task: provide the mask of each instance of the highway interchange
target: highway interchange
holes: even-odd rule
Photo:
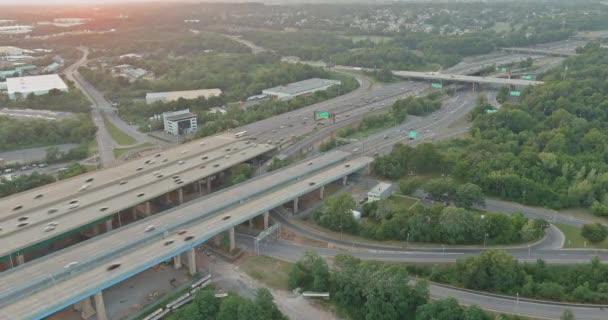
[[[304,140],[325,136],[344,126],[360,120],[363,115],[379,111],[390,106],[395,99],[410,95],[421,95],[429,89],[429,85],[417,82],[403,82],[372,88],[370,83],[360,76],[360,88],[354,92],[331,100],[254,123],[232,131],[248,131],[249,137],[257,139],[257,143],[281,144],[280,149],[297,150]],[[389,152],[392,145],[397,142],[416,143],[427,140],[448,138],[466,132],[466,128],[448,128],[451,124],[467,114],[471,108],[476,95],[468,92],[459,92],[453,97],[449,98],[444,108],[427,117],[411,117],[399,127],[389,129],[371,136],[364,140],[342,147],[346,151],[371,155]],[[557,318],[564,307],[521,301],[517,302],[515,309],[503,310],[513,307],[513,300],[453,290],[448,288],[432,286],[431,291],[434,296],[449,295],[456,296],[465,304],[477,304],[483,307],[503,312],[516,312],[544,318]],[[479,249],[462,250],[452,249],[443,249],[405,250],[401,248],[395,251],[384,248],[367,248],[352,243],[344,245],[351,248],[353,255],[363,258],[390,261],[417,261],[438,262],[453,261],[460,257],[479,253]],[[559,232],[551,229],[545,241],[529,247],[509,250],[522,261],[533,261],[540,257],[550,262],[585,262],[598,253],[604,261],[606,253],[593,250],[558,250],[557,244],[561,242]],[[306,248],[280,241],[267,240],[265,254],[291,260],[296,259]],[[313,111],[329,111],[338,114],[336,125],[326,124],[322,126],[313,122]],[[571,308],[580,319],[606,319],[607,315],[597,308]],[[577,219],[568,219],[539,209],[537,214],[544,217],[551,216],[559,222],[579,225],[585,222]],[[422,139],[410,142],[406,139],[405,131],[411,128],[420,131]],[[344,248],[340,250],[318,249],[323,255],[330,256],[344,252]],[[239,244],[250,248],[251,242],[239,236]],[[80,274],[70,279],[70,284],[85,280]],[[499,208],[508,209],[509,205],[498,202],[490,204]],[[282,141],[276,137],[287,137]],[[336,239],[325,239],[335,243]],[[526,214],[534,213],[526,210]],[[41,262],[33,261],[35,265]]]

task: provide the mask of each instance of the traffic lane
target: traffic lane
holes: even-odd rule
[[[493,310],[499,312],[520,314],[541,319],[559,319],[565,307],[548,303],[537,302],[497,297],[478,292],[472,292],[459,290],[431,284],[429,286],[431,296],[441,299],[451,297],[456,298],[461,303],[467,305],[476,305],[487,310]],[[455,258],[465,256],[446,252],[440,258],[435,254],[402,254],[398,256],[383,253],[379,255],[353,253],[333,249],[311,248],[324,256],[332,257],[340,253],[348,253],[363,259],[397,262],[452,262]],[[290,261],[296,261],[303,257],[304,252],[311,249],[305,246],[285,245],[274,239],[266,239],[259,246],[260,254]],[[608,315],[605,310],[595,307],[576,307],[568,306],[578,319],[585,319],[596,320],[605,319]],[[237,235],[237,241],[242,248],[253,250],[253,239],[247,236]]]
[[[556,305],[548,303],[536,302],[514,298],[503,298],[489,295],[479,292],[474,292],[466,291],[430,284],[429,289],[431,296],[438,299],[455,298],[463,305],[469,306],[476,305],[486,310],[494,311],[500,313],[514,314],[528,316],[540,319],[560,319],[565,309],[570,309],[573,313],[576,319],[601,320],[608,319],[608,312],[602,308],[598,307],[583,307]]]
[[[593,221],[583,219],[570,216],[565,216],[560,214],[556,211],[548,209],[535,208],[516,203],[490,199],[486,199],[485,210],[511,213],[520,212],[531,218],[538,218],[546,220],[553,223],[559,223],[576,226],[581,226],[585,224],[593,223]]]

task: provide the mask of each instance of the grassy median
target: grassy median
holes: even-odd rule
[[[558,223],[553,224],[563,233],[565,237],[564,248],[587,248],[608,249],[608,239],[598,243],[593,243],[581,236],[581,227],[572,226]]]
[[[131,145],[136,143],[138,141],[126,133],[122,131],[109,121],[105,115],[103,115],[103,120],[106,128],[109,133],[114,141],[119,144],[122,145]]]

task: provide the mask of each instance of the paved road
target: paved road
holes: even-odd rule
[[[73,82],[76,87],[91,101],[92,105],[91,116],[98,129],[96,134],[96,138],[100,164],[105,167],[111,166],[114,161],[114,157],[112,140],[106,128],[101,115],[101,107],[99,103],[83,83],[83,80],[77,71],[78,68],[86,63],[88,55],[88,48],[78,48],[83,52],[83,56],[76,62],[72,65],[67,67],[64,71],[64,73],[68,79]]]
[[[468,256],[478,255],[481,251],[480,249],[452,249],[416,250],[412,249],[390,250],[383,250],[363,249],[359,245],[343,244],[341,249],[311,248],[290,243],[285,241],[268,238],[260,244],[260,254],[290,261],[297,261],[303,256],[304,252],[311,249],[316,251],[323,256],[332,257],[338,254],[348,253],[362,259],[380,261],[403,262],[431,262],[438,263],[453,262],[457,259]],[[458,299],[460,303],[467,305],[477,305],[485,309],[505,313],[512,313],[542,319],[560,319],[565,306],[540,301],[538,302],[493,295],[480,292],[468,291],[431,284],[430,289],[431,296],[438,298],[445,298],[452,297]],[[525,248],[507,250],[512,254],[516,256],[520,261],[533,262],[540,258],[552,263],[562,263],[587,262],[597,253],[589,250],[567,250],[541,249],[529,251]],[[568,306],[573,312],[577,319],[604,320],[608,318],[608,311],[598,307],[586,307]],[[240,247],[253,250],[253,240],[250,236],[238,235],[237,240]],[[603,261],[608,257],[608,252],[598,252]]]

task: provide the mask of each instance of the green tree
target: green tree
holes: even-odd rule
[[[238,313],[240,305],[244,304],[244,299],[236,295],[230,295],[224,299],[220,305],[219,312],[217,316],[217,320],[231,320],[238,319]]]
[[[356,231],[357,227],[357,223],[353,216],[352,212],[355,208],[356,204],[355,200],[347,192],[342,192],[327,199],[322,209],[315,215],[315,219],[320,225],[333,230]]]
[[[257,309],[258,319],[281,320],[285,320],[287,319],[279,310],[274,302],[274,298],[269,290],[265,288],[261,288],[256,291],[256,296],[254,302]]]
[[[384,66],[380,68],[380,69],[377,73],[377,79],[381,82],[391,82],[393,79],[393,74],[391,70],[386,66]]]
[[[571,310],[567,308],[563,311],[561,318],[560,316],[560,320],[575,320],[575,318]]]
[[[600,242],[606,239],[608,235],[608,228],[603,225],[599,223],[594,223],[592,224],[587,224],[582,227],[581,231],[581,235],[585,238],[592,242]]]
[[[470,209],[474,205],[480,206],[484,206],[485,202],[484,195],[482,189],[478,186],[474,184],[470,183],[466,183],[457,187],[454,197],[454,202],[456,206],[462,207],[466,209]]]

